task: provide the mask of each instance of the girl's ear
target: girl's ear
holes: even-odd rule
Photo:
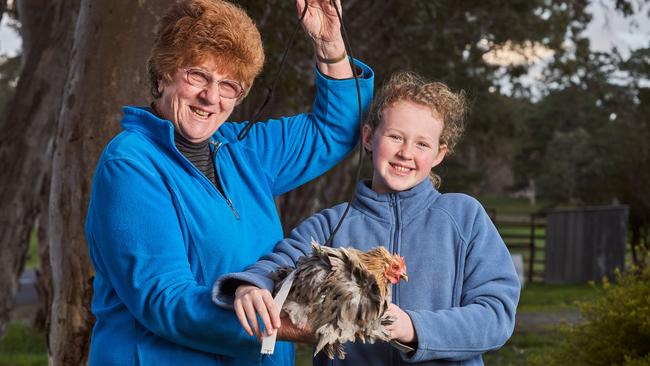
[[[362,130],[362,142],[363,146],[367,152],[372,152],[372,129],[368,124],[364,124]]]
[[[448,151],[448,145],[444,144],[439,145],[439,146],[437,155],[434,160],[432,166],[432,168],[438,165],[442,162]]]
[[[163,93],[163,89],[164,89],[162,84],[163,84],[162,78],[161,80],[160,78],[157,82],[157,89],[160,95],[161,94]]]

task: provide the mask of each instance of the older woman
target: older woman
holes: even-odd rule
[[[124,107],[123,131],[108,144],[99,161],[94,179],[86,227],[89,249],[96,271],[92,308],[97,320],[92,334],[90,363],[94,365],[237,365],[293,365],[293,347],[287,343],[277,345],[275,355],[259,359],[260,342],[243,331],[234,313],[211,304],[211,284],[222,274],[239,271],[269,251],[283,236],[273,198],[318,176],[338,163],[356,144],[358,124],[356,92],[334,9],[327,0],[311,0],[302,25],[313,40],[316,56],[316,96],[311,113],[257,123],[245,140],[236,139],[244,124],[225,122],[234,108],[245,97],[262,66],[264,58],[260,36],[252,20],[239,7],[221,0],[182,0],[173,5],[161,21],[149,63],[153,102],[150,107]],[[360,81],[364,109],[372,97],[372,70],[358,61],[363,77]],[[303,1],[296,1],[299,12],[305,6]]]

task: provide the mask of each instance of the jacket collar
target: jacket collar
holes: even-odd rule
[[[381,220],[386,220],[387,214],[386,210],[397,211],[403,221],[408,220],[412,217],[418,215],[430,205],[430,203],[442,194],[436,190],[428,179],[426,179],[407,191],[388,193],[378,193],[370,189],[370,181],[360,181],[357,183],[356,194],[354,205],[361,210],[374,217]]]
[[[167,147],[172,150],[176,150],[174,139],[174,128],[172,123],[168,120],[162,119],[156,116],[149,107],[124,106],[123,111],[124,115],[121,123],[123,130],[134,130],[152,139],[157,143]],[[217,131],[210,139],[223,143],[227,143],[227,140]]]

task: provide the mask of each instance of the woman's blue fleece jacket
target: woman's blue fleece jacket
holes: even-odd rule
[[[358,107],[354,80],[331,80],[317,73],[314,112],[256,124],[246,139],[237,142],[237,136],[244,123],[224,123],[210,140],[216,159],[215,167],[224,195],[176,149],[173,139],[173,125],[168,121],[159,119],[146,108],[124,107],[123,131],[108,144],[97,165],[86,224],[86,231],[90,255],[96,271],[92,309],[96,319],[92,335],[90,365],[256,365],[293,365],[293,345],[282,343],[272,357],[260,358],[260,342],[244,333],[233,311],[221,309],[211,302],[211,286],[223,274],[240,271],[271,250],[283,236],[274,198],[320,175],[338,163],[357,143],[359,124]],[[358,61],[364,76],[360,83],[364,110],[372,98],[373,71]]]
[[[493,224],[478,201],[466,195],[440,193],[426,180],[407,191],[379,195],[361,182],[357,185],[356,196],[349,212],[333,240],[333,247],[353,247],[364,250],[380,245],[405,257],[409,282],[402,281],[393,288],[393,302],[407,312],[411,319],[417,335],[416,351],[410,355],[401,354],[386,343],[367,344],[351,343],[344,345],[348,356],[343,360],[331,361],[321,354],[314,361],[314,365],[398,365],[408,363],[423,365],[483,365],[481,354],[502,346],[512,334],[520,289],[520,285],[509,253]],[[294,229],[289,237],[277,245],[273,252],[243,272],[223,276],[215,286],[214,301],[226,308],[232,306],[232,288],[240,281],[245,281],[270,290],[274,286],[268,275],[280,266],[287,265],[293,267],[300,256],[311,253],[311,239],[324,243],[339,220],[347,204],[341,204],[311,216]]]

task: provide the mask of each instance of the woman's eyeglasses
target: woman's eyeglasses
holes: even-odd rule
[[[206,89],[213,83],[217,83],[219,94],[222,97],[230,99],[237,99],[243,94],[244,90],[241,84],[234,80],[225,79],[219,80],[214,80],[212,75],[201,69],[195,68],[184,68],[186,75],[186,79],[191,85],[202,89]]]

